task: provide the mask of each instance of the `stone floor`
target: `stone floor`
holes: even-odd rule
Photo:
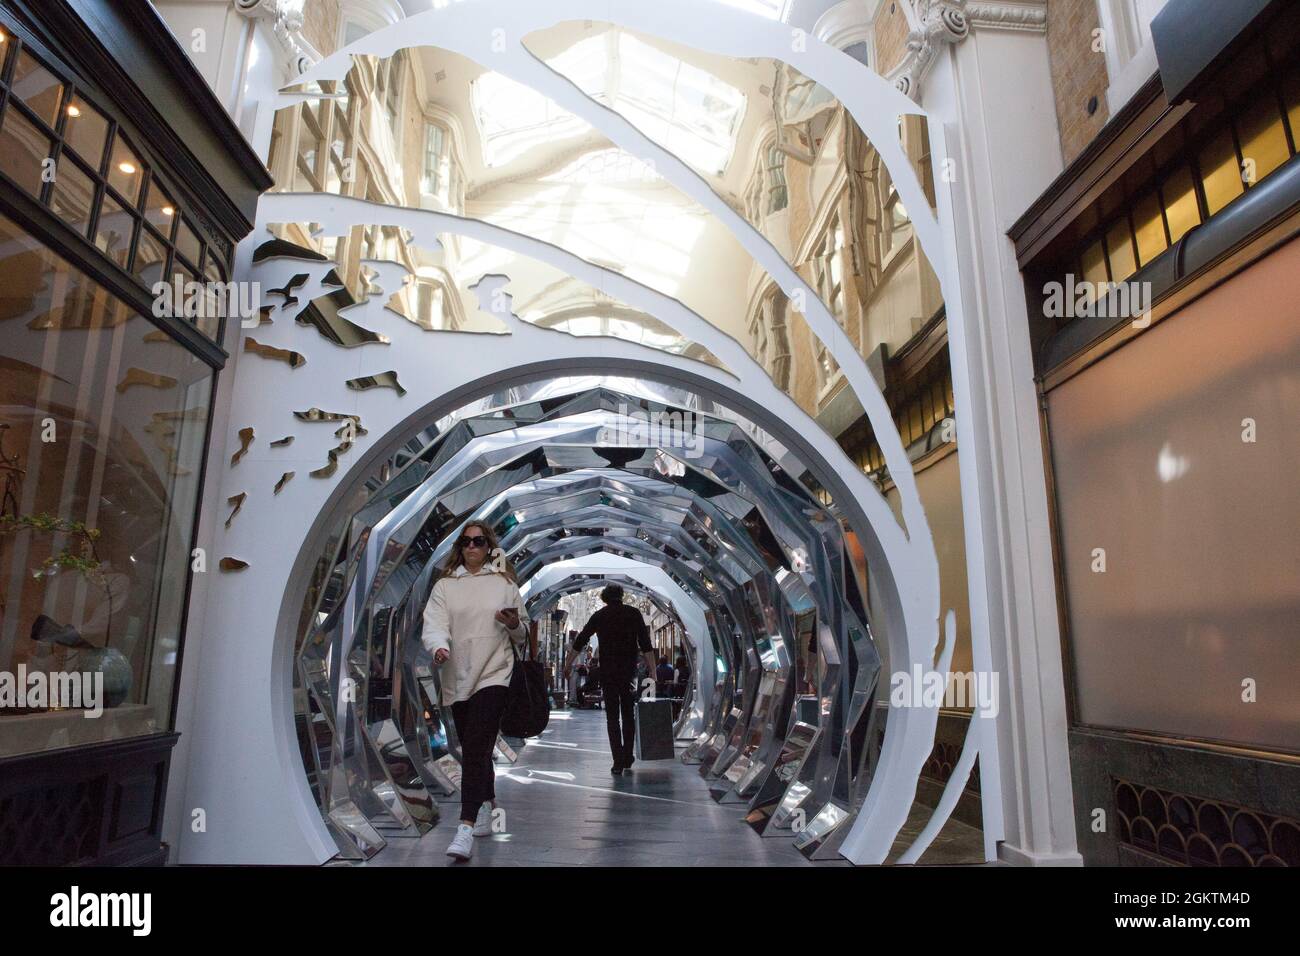
[[[372,866],[573,866],[577,865],[642,866],[813,866],[793,846],[789,835],[763,839],[742,821],[743,805],[720,806],[709,797],[706,785],[697,768],[672,760],[635,763],[629,775],[613,778],[603,711],[556,711],[546,732],[523,748],[516,764],[497,763],[497,801],[505,811],[506,833],[475,839],[474,856],[466,863],[456,863],[444,855],[458,811],[458,802],[441,804],[442,821],[422,838],[392,837],[388,846],[366,864]]]

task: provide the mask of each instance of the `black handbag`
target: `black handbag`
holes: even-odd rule
[[[520,657],[518,648],[510,641],[515,659],[508,690],[506,707],[501,722],[501,733],[507,737],[528,738],[539,736],[548,725],[550,713],[550,698],[546,689],[544,668],[541,662]]]

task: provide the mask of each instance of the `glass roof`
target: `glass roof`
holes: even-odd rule
[[[574,44],[550,65],[572,79],[589,96],[624,115],[691,165],[712,173],[723,173],[732,158],[747,100],[743,92],[710,73],[650,45],[625,32],[611,31]],[[484,163],[490,167],[504,165],[544,142],[581,134],[586,124],[561,109],[541,93],[491,71],[471,83],[475,117],[481,136]]]

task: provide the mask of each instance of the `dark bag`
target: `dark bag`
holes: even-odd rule
[[[550,699],[546,689],[543,665],[538,661],[523,659],[511,640],[515,660],[509,686],[506,706],[501,722],[501,733],[507,737],[526,738],[539,736],[548,725],[550,712]]]

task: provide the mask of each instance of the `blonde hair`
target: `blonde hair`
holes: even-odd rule
[[[479,528],[488,543],[488,560],[489,562],[493,551],[499,549],[500,545],[492,528],[485,523],[471,520],[461,527],[453,539],[451,550],[442,570],[444,574],[449,574],[464,563],[460,539],[465,536],[467,529],[471,527]],[[513,583],[518,584],[516,573],[512,563],[503,551],[501,557],[504,568],[504,576]]]

